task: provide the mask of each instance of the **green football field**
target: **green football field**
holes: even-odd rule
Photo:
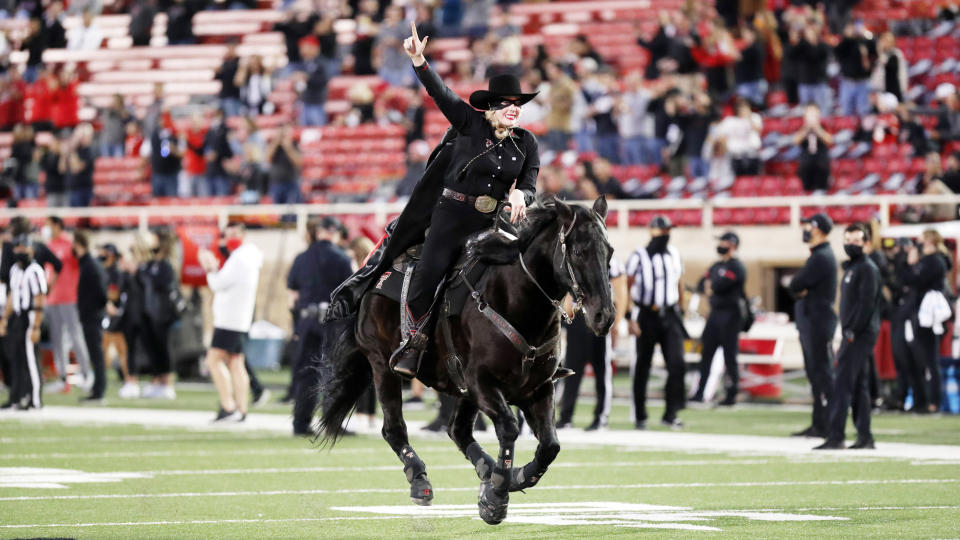
[[[580,430],[561,431],[562,452],[538,487],[512,494],[508,520],[498,526],[487,526],[476,516],[478,481],[472,468],[444,436],[427,436],[412,428],[412,444],[426,463],[436,494],[433,507],[414,507],[398,459],[373,431],[345,439],[332,449],[319,449],[307,440],[288,436],[288,410],[275,404],[251,417],[251,426],[212,430],[202,409],[214,407],[213,392],[201,385],[182,389],[177,403],[111,401],[106,407],[74,407],[76,397],[52,396],[45,411],[0,414],[0,535],[4,538],[64,537],[91,538],[569,538],[598,537],[705,538],[710,537],[793,538],[806,537],[957,538],[960,533],[960,418],[878,415],[874,419],[879,451],[815,453],[805,450],[820,441],[774,437],[803,426],[808,414],[790,407],[742,407],[732,410],[688,410],[682,415],[688,426],[683,434],[653,426],[647,433],[628,430],[628,406],[621,401],[613,409],[613,429],[590,438]],[[536,442],[527,435],[517,442],[517,462],[530,459]],[[147,413],[184,422],[181,427],[154,425]],[[586,425],[591,404],[585,399],[578,410],[577,425]],[[410,413],[413,422],[430,419],[430,410]],[[491,455],[497,450],[488,434],[481,441]],[[126,414],[138,423],[111,424]]]

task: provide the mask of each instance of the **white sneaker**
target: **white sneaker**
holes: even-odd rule
[[[176,393],[174,387],[171,385],[162,385],[158,387],[157,398],[165,400],[176,400]]]
[[[46,393],[59,393],[63,391],[66,385],[64,381],[60,379],[56,379],[56,380],[43,386],[43,391]]]
[[[118,396],[122,399],[136,399],[140,397],[141,393],[139,385],[137,383],[125,382],[118,392]]]
[[[87,392],[91,390],[94,384],[95,379],[93,373],[87,373],[83,378],[82,382],[79,384],[80,388]]]
[[[150,383],[143,388],[141,392],[141,397],[147,399],[156,399],[158,396],[158,391],[160,388],[157,384]]]
[[[269,389],[263,389],[262,393],[258,397],[258,399],[254,401],[252,405],[255,407],[259,407],[264,405],[268,403],[270,399],[272,394]]]

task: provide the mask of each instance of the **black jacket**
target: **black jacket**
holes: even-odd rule
[[[871,76],[873,62],[876,55],[875,41],[864,38],[848,38],[844,37],[834,49],[834,54],[839,65],[842,76],[848,79],[863,80]],[[866,52],[865,58],[863,52]]]
[[[802,315],[812,321],[836,321],[836,315],[834,310],[837,288],[837,262],[829,243],[825,242],[811,249],[811,253],[804,266],[791,282],[789,289],[795,295],[805,290],[808,294],[798,299],[796,307],[798,316]]]
[[[877,333],[880,328],[880,320],[881,276],[878,268],[868,256],[861,256],[856,259],[849,260],[843,263],[844,273],[841,286],[840,315],[840,322],[844,338],[849,339],[866,332]]]
[[[428,63],[414,69],[422,84],[457,133],[453,146],[450,165],[443,174],[443,186],[472,196],[489,195],[499,200],[504,200],[515,179],[517,188],[524,192],[528,204],[532,203],[540,166],[537,141],[534,135],[523,129],[513,129],[514,134],[501,140],[495,137],[493,128],[481,112],[470,106],[444,85],[439,76],[430,67]]]
[[[43,267],[49,264],[58,275],[62,269],[62,263],[58,257],[43,243],[34,243],[34,260]],[[4,242],[0,254],[0,283],[8,284],[10,271],[13,263],[13,247],[12,242]]]
[[[799,43],[790,49],[793,61],[798,73],[797,78],[799,84],[817,84],[826,83],[828,79],[827,72],[830,50],[829,46],[821,42],[813,44],[802,38]]]
[[[944,291],[946,287],[945,278],[952,264],[946,256],[937,252],[932,254],[922,256],[915,265],[907,265],[904,260],[898,268],[898,274],[902,283],[906,288],[905,300],[914,310],[918,310],[925,294],[930,291]]]
[[[349,257],[340,249],[327,240],[321,240],[311,244],[304,253],[297,257],[289,272],[287,282],[287,288],[298,292],[297,308],[302,309],[314,304],[329,302],[332,291],[351,275],[351,266]]]
[[[719,261],[710,267],[707,277],[710,281],[712,292],[710,299],[711,310],[724,309],[732,309],[739,310],[741,298],[745,297],[744,286],[747,274],[745,266],[739,259],[734,258],[728,261]]]
[[[107,294],[104,274],[97,260],[88,253],[78,259],[79,274],[78,283],[77,307],[80,319],[83,324],[101,324],[107,300]]]

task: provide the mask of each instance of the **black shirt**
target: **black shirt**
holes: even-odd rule
[[[282,144],[277,147],[273,155],[268,173],[270,185],[298,182],[298,175],[296,166],[287,153]]]
[[[791,50],[798,73],[797,79],[799,84],[819,84],[827,82],[827,67],[830,49],[827,45],[821,42],[813,44],[802,38],[799,43],[794,47]]]
[[[733,258],[728,261],[721,260],[712,265],[708,271],[708,277],[710,281],[712,292],[710,299],[711,309],[732,309],[739,310],[741,298],[745,297],[744,287],[747,274],[745,266],[739,259]]]
[[[104,275],[98,261],[88,253],[78,259],[79,274],[78,279],[77,302],[77,308],[81,322],[85,324],[100,324],[103,318],[103,314],[107,299],[107,294]]]
[[[240,89],[234,83],[235,78],[239,67],[239,58],[234,57],[224,61],[224,62],[218,69],[216,73],[216,80],[221,81],[221,89],[219,95],[220,98],[227,98],[240,99]]]
[[[516,179],[516,188],[523,192],[529,205],[532,201],[536,187],[536,180],[540,167],[537,141],[533,134],[517,127],[505,139],[497,139],[493,128],[482,112],[475,109],[462,100],[444,84],[427,62],[415,70],[421,82],[458,135],[453,141],[453,153],[449,167],[444,176],[444,186],[470,196],[489,195],[498,200],[504,200],[509,189]]]
[[[897,270],[902,283],[907,287],[906,302],[910,304],[914,310],[918,309],[925,294],[931,291],[942,291],[945,286],[945,278],[951,264],[946,256],[938,252],[921,256],[917,263],[911,266],[904,263]]]
[[[217,155],[214,160],[208,164],[207,175],[212,176],[227,177],[231,176],[226,170],[224,164],[227,160],[231,159],[234,155],[228,140],[227,133],[227,127],[223,122],[217,126],[211,127],[205,137],[204,142],[203,153],[213,152]]]
[[[156,129],[151,137],[151,150],[150,154],[151,168],[155,173],[166,174],[178,174],[181,168],[181,160],[176,153],[179,142],[175,136],[169,129],[163,128]]]
[[[91,147],[78,147],[75,151],[79,160],[82,162],[82,168],[77,172],[69,172],[67,176],[67,182],[70,189],[92,189],[93,185],[94,156]]]
[[[834,50],[835,56],[840,66],[841,75],[847,79],[862,80],[870,77],[872,64],[871,55],[876,56],[875,45],[873,41],[862,37],[854,38],[848,38],[844,37],[838,44]]]
[[[326,100],[328,79],[326,69],[326,64],[319,55],[314,60],[304,60],[304,69],[307,75],[306,86],[301,95],[301,99],[305,104],[318,105],[324,104]]]
[[[287,281],[287,289],[299,292],[296,309],[302,309],[315,304],[329,302],[331,294],[336,288],[352,274],[350,259],[342,250],[325,240],[313,242],[302,255],[298,256],[290,270]]]
[[[763,47],[759,41],[754,41],[752,44],[741,51],[741,59],[735,64],[734,69],[735,79],[738,84],[760,81],[764,78],[763,72],[764,52]]]
[[[866,332],[878,333],[880,328],[880,316],[879,301],[881,297],[881,279],[879,269],[868,256],[861,256],[844,262],[843,267],[845,271],[841,286],[840,313],[840,322],[845,340]]]
[[[789,288],[795,295],[805,290],[807,294],[797,300],[797,310],[810,319],[815,321],[822,317],[827,317],[831,320],[835,320],[834,306],[837,292],[837,261],[828,241],[812,248],[811,253],[804,266],[791,282]]]
[[[49,151],[44,153],[40,164],[42,169],[45,173],[45,190],[48,194],[63,193],[66,189],[66,185],[65,178],[59,167],[60,155]]]

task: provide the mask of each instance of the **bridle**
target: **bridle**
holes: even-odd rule
[[[574,316],[582,309],[584,296],[581,288],[576,278],[567,255],[566,237],[570,234],[577,221],[576,213],[566,231],[561,225],[557,238],[557,243],[552,258],[555,262],[557,250],[561,252],[560,266],[565,268],[571,283],[569,289],[574,301]],[[561,300],[552,298],[539,283],[525,264],[523,253],[519,258],[521,267],[528,278],[543,295],[554,307],[565,322],[569,325],[573,319],[563,308]]]

